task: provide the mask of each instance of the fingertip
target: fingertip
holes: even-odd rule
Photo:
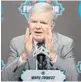
[[[29,30],[29,28],[27,27],[28,32]]]
[[[29,35],[29,28],[27,26],[26,35]]]

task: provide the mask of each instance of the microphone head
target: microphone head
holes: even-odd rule
[[[49,59],[50,57],[49,51],[44,47],[42,46],[40,47],[36,50],[33,52],[33,57],[37,58],[37,56],[41,54],[47,56]]]
[[[41,63],[41,62],[45,60],[46,56],[45,58],[45,54],[39,53],[41,54],[38,54],[36,59]]]

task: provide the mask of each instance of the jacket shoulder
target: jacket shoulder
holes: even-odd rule
[[[19,41],[24,40],[25,35],[21,35],[16,37],[15,37],[10,40],[12,41],[17,42],[21,42]]]
[[[70,44],[73,43],[73,39],[64,35],[63,35],[59,33],[57,33],[59,43],[63,44],[64,45]]]
[[[19,50],[20,53],[21,49],[23,49],[24,45],[24,39],[25,35],[20,35],[22,36],[18,36],[13,38],[12,39],[10,43],[10,47],[11,45],[14,49]]]

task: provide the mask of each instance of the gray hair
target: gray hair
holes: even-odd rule
[[[52,25],[56,24],[55,23],[56,18],[56,14],[52,6],[48,3],[44,2],[39,2],[41,3],[37,3],[30,9],[29,13],[29,17],[30,17],[32,13],[37,12],[41,13],[39,12],[51,11],[52,13],[52,20],[53,24]],[[53,27],[54,27],[54,26],[53,25]]]

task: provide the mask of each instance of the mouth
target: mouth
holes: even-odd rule
[[[41,34],[43,32],[39,31],[35,31],[36,34]]]
[[[37,32],[37,31],[34,33],[41,34],[43,32]]]
[[[34,32],[36,36],[39,36],[43,33],[40,31],[36,31]]]

